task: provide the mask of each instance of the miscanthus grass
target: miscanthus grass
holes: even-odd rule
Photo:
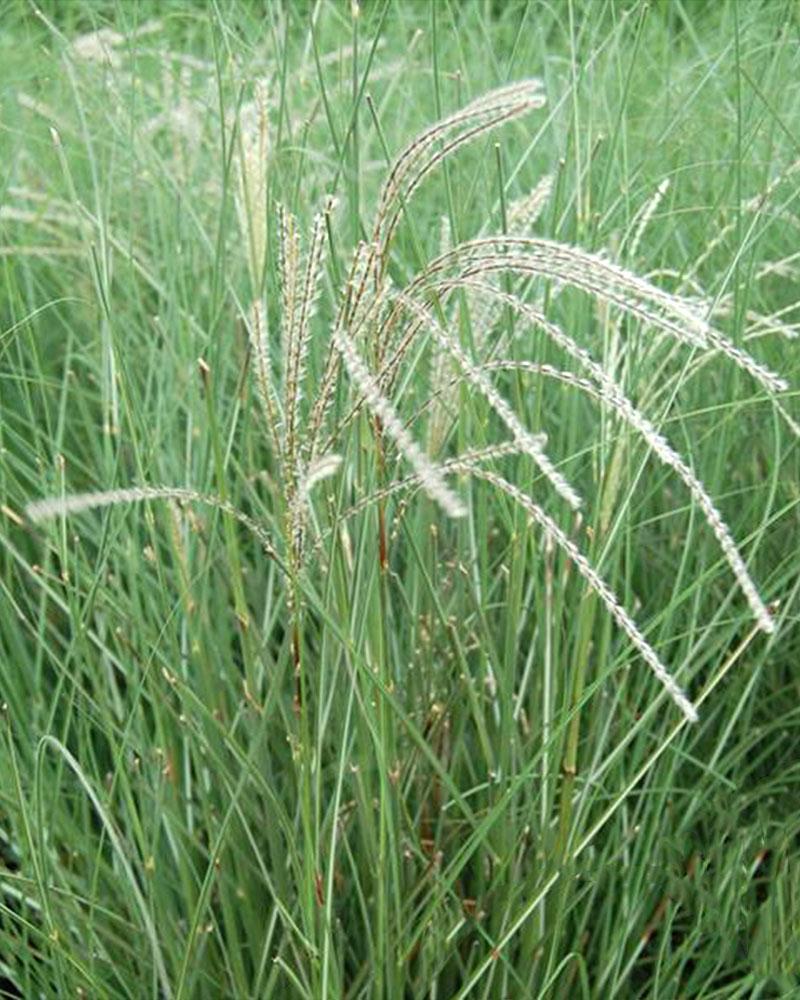
[[[37,154],[18,142],[0,205],[3,262],[3,496],[0,982],[8,996],[188,997],[751,996],[747,989],[794,988],[797,852],[791,817],[797,718],[791,697],[797,567],[796,411],[799,261],[784,233],[797,231],[796,154],[778,141],[797,125],[797,94],[780,114],[771,100],[796,57],[758,47],[759,20],[729,11],[692,27],[702,55],[681,53],[673,85],[688,103],[673,120],[711,129],[717,104],[694,79],[728,37],[739,87],[718,79],[735,122],[725,194],[694,160],[655,171],[646,158],[658,116],[633,111],[662,66],[671,19],[636,6],[559,14],[534,3],[492,17],[477,4],[452,25],[440,8],[395,4],[375,13],[322,5],[309,19],[278,7],[261,23],[245,4],[177,23],[118,12],[112,24],[79,23],[47,10],[11,22],[47,42],[65,96],[19,78],[17,134],[37,137]],[[775,125],[769,172],[757,172],[745,139],[753,123],[740,86],[757,76],[762,109]],[[485,80],[469,63],[514,25],[507,71]],[[590,124],[600,83],[617,102],[602,140]],[[546,19],[557,51],[536,59],[532,25]],[[419,99],[398,112],[405,76]],[[710,221],[708,234],[693,219],[698,199]]]

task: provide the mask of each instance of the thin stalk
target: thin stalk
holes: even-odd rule
[[[238,633],[244,662],[245,680],[251,693],[257,697],[257,653],[250,629],[251,624],[245,595],[241,560],[235,528],[235,520],[229,513],[222,512],[223,527],[234,602],[235,616],[239,626]],[[211,371],[205,363],[201,362],[200,370],[203,381],[207,417],[209,425],[218,496],[223,503],[229,503],[229,495],[219,430],[211,389]]]
[[[303,888],[302,895],[304,924],[306,935],[313,949],[309,956],[310,975],[314,997],[319,995],[320,964],[318,954],[318,929],[319,925],[317,884],[318,870],[318,846],[314,822],[313,781],[314,759],[314,742],[311,719],[310,683],[304,665],[300,606],[295,604],[292,614],[293,619],[291,636],[292,658],[295,681],[295,711],[297,715],[299,743],[297,749],[297,754],[300,771],[300,794],[301,804]],[[296,574],[291,584],[294,594],[294,601],[301,600]]]

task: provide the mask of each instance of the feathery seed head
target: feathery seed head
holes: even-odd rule
[[[253,289],[257,290],[260,286],[265,260],[267,232],[267,206],[269,151],[268,88],[266,79],[258,79],[254,85],[254,101],[241,110],[239,125],[238,172],[238,185],[236,193],[236,207],[242,237],[248,250],[248,265]]]

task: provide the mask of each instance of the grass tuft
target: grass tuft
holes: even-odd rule
[[[797,702],[800,261],[796,249],[800,76],[792,5],[589,3],[267,5],[45,3],[37,13],[12,0],[4,14],[0,217],[0,993],[13,997],[471,997],[765,997],[798,991]]]

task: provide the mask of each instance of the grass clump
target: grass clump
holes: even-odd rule
[[[796,262],[780,231],[796,223],[791,142],[798,100],[779,115],[769,98],[792,68],[791,49],[760,47],[761,23],[732,9],[674,22],[637,4],[554,12],[541,6],[433,8],[395,3],[374,10],[274,8],[262,22],[246,4],[202,14],[192,7],[79,8],[88,25],[46,8],[38,19],[11,6],[14,37],[45,47],[70,100],[56,105],[38,69],[12,76],[17,124],[1,213],[4,253],[4,590],[0,925],[7,993],[25,996],[651,996],[754,996],[792,983],[792,887],[798,856],[791,817],[796,555],[786,547],[796,521]],[[726,184],[717,192],[694,136],[655,171],[650,147],[715,116],[714,88],[736,95]],[[665,72],[667,37],[678,47],[669,109],[636,82]],[[504,64],[487,79],[470,60],[491,41]],[[713,67],[715,47],[735,58],[734,86]],[[417,100],[399,105],[398,74],[406,74]],[[764,149],[754,123],[765,114],[774,130]],[[713,239],[693,225],[700,195]],[[533,60],[532,17],[548,43]],[[752,81],[759,112],[742,102],[743,81]]]

